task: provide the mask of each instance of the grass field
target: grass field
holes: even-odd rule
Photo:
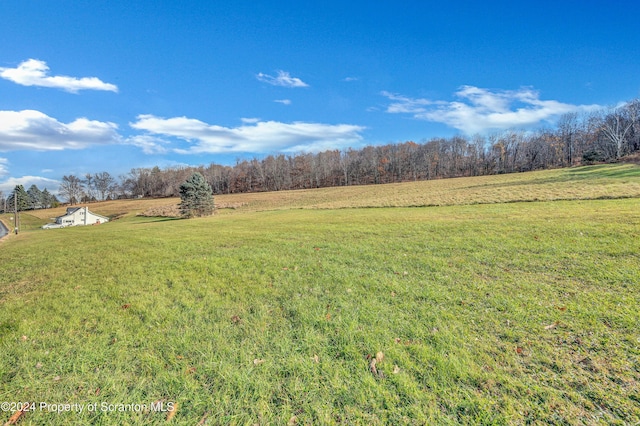
[[[586,168],[431,182],[216,197],[216,201],[234,207],[209,218],[186,220],[140,217],[134,214],[172,200],[141,200],[96,204],[89,208],[107,215],[127,213],[120,219],[102,226],[43,231],[35,228],[57,212],[43,210],[29,216],[30,230],[0,240],[0,401],[35,401],[35,411],[23,414],[20,424],[323,424],[638,424],[640,413],[640,166],[596,166]],[[84,412],[49,412],[38,404],[84,404]],[[0,411],[0,423],[8,420],[13,413]],[[399,206],[391,208],[349,208],[376,205]],[[156,411],[161,403],[174,411]],[[97,410],[89,412],[86,404],[97,404]]]

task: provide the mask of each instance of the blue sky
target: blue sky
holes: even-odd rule
[[[374,1],[161,1],[109,1],[2,0],[0,6],[0,189],[7,193],[18,183],[56,190],[62,175],[107,171],[117,176],[134,167],[236,163],[236,159],[396,142],[462,134],[489,133],[501,129],[550,127],[563,112],[584,112],[640,97],[640,2],[634,1]]]

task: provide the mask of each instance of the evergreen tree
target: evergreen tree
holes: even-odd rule
[[[54,197],[56,196],[52,195],[46,188],[41,192],[41,199],[40,201],[43,208],[49,208],[52,206]]]
[[[17,201],[17,210],[20,211],[28,210],[30,207],[29,197],[23,186],[18,184],[8,198],[7,209],[9,211],[16,211],[14,200]]]
[[[40,208],[42,205],[42,193],[36,185],[34,183],[27,191],[29,203],[29,208],[32,209]]]
[[[185,218],[211,215],[214,210],[214,201],[211,188],[201,173],[196,172],[182,184],[179,189],[181,200],[179,207],[181,212]]]

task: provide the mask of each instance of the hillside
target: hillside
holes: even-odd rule
[[[46,407],[22,413],[21,424],[133,424],[257,424],[635,424],[640,422],[639,363],[640,285],[640,166],[612,165],[507,175],[362,187],[218,196],[215,200],[223,207],[216,216],[187,220],[135,216],[139,212],[178,200],[127,200],[91,204],[92,211],[121,218],[105,225],[42,231],[35,225],[63,210],[24,213],[31,228],[3,239],[0,248],[0,394],[8,401],[46,402]],[[75,404],[86,408],[59,412],[55,404]],[[0,412],[0,424],[15,414],[15,410]],[[394,208],[350,208],[382,205],[402,205]]]
[[[216,195],[215,200],[221,213],[272,210],[301,209],[326,209],[372,207],[411,207],[501,203],[523,201],[577,200],[640,197],[640,165],[634,164],[602,165],[511,174],[375,185],[338,187],[304,190]],[[90,204],[91,210],[107,216],[141,213],[145,210],[180,203],[178,198],[162,199],[142,199],[107,201]],[[24,213],[45,221],[64,212],[65,206],[53,209],[31,211]]]

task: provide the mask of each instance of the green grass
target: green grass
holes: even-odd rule
[[[206,219],[170,220],[130,216],[102,226],[26,232],[0,243],[0,400],[69,403],[151,404],[156,401],[177,402],[175,424],[253,424],[427,424],[634,424],[640,421],[640,199],[466,205],[412,208],[232,211]],[[167,412],[109,412],[85,413],[26,413],[19,424],[165,424]],[[369,366],[378,351],[385,354],[374,375]],[[0,423],[11,416],[0,412]]]
[[[27,212],[20,212],[20,231],[32,231],[40,228],[49,221],[39,217],[38,217],[33,214],[34,212],[29,211]],[[5,225],[7,229],[11,232],[13,232],[14,226],[14,214],[0,214],[0,219]]]

